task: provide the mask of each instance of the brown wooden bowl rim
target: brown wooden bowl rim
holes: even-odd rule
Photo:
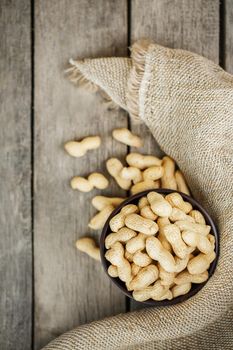
[[[147,195],[149,192],[154,191],[163,194],[167,194],[175,192],[180,193],[184,200],[188,201],[192,204],[193,208],[199,210],[203,215],[205,219],[207,224],[211,226],[211,232],[215,237],[215,246],[216,258],[211,264],[208,270],[209,276],[208,280],[200,284],[192,284],[191,290],[186,294],[175,298],[171,300],[155,301],[150,299],[141,303],[149,305],[158,307],[163,306],[168,306],[176,304],[183,302],[193,296],[203,288],[213,274],[216,268],[219,255],[219,234],[217,228],[208,212],[193,198],[181,192],[168,189],[151,189],[136,194],[129,197],[118,206],[111,214],[105,224],[101,234],[100,241],[100,249],[101,261],[104,269],[106,273],[113,283],[127,296],[135,301],[132,295],[132,292],[128,291],[124,283],[118,278],[114,278],[109,275],[107,271],[110,264],[105,258],[105,254],[107,250],[105,247],[105,238],[111,231],[109,225],[109,223],[112,217],[119,213],[119,212],[125,205],[130,204],[136,201],[140,198]]]

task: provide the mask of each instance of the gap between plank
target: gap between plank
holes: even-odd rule
[[[225,68],[225,0],[220,0],[219,5],[219,65],[223,68]]]
[[[31,243],[32,265],[32,290],[31,294],[32,298],[31,313],[31,349],[34,350],[34,321],[35,291],[34,280],[35,282],[34,273],[34,87],[35,83],[34,79],[35,57],[35,34],[34,29],[35,25],[34,2],[34,0],[31,0],[30,6],[31,8],[31,29],[30,27],[31,33],[31,239],[32,245]]]

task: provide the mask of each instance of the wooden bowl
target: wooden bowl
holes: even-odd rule
[[[189,202],[192,204],[193,208],[199,210],[203,215],[205,219],[207,225],[211,226],[211,232],[215,238],[215,246],[216,258],[211,264],[208,270],[209,275],[208,279],[212,276],[214,272],[216,267],[219,254],[219,236],[218,231],[213,221],[207,211],[195,200],[191,197],[178,191],[171,190],[167,189],[153,189],[141,192],[129,197],[116,208],[112,213],[106,222],[101,234],[100,241],[100,247],[101,259],[103,267],[108,276],[115,285],[127,296],[133,299],[132,292],[128,291],[125,285],[125,283],[118,278],[114,278],[110,276],[107,271],[110,264],[110,262],[106,260],[105,255],[107,250],[105,247],[105,239],[107,235],[111,233],[109,223],[112,217],[119,213],[124,206],[130,204],[137,204],[139,199],[144,196],[146,196],[149,192],[154,191],[165,195],[174,192],[180,193],[184,200]],[[209,281],[207,279],[204,283],[198,284],[192,284],[191,290],[186,294],[175,298],[171,300],[155,301],[150,299],[142,303],[153,306],[167,306],[176,304],[184,301],[188,299],[194,295],[202,289],[204,285]]]

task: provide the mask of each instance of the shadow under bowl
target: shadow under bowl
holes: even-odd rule
[[[154,189],[141,192],[131,196],[119,205],[112,213],[106,222],[102,231],[100,239],[100,247],[101,261],[104,269],[106,273],[111,280],[125,295],[134,300],[132,296],[132,292],[128,291],[125,285],[125,283],[118,278],[114,278],[109,275],[107,271],[109,266],[111,265],[109,261],[105,258],[105,254],[107,250],[105,247],[105,237],[112,232],[109,225],[110,220],[117,214],[120,212],[123,207],[129,204],[137,204],[140,198],[147,195],[151,191],[166,195],[175,192],[180,193],[184,200],[192,204],[193,208],[200,211],[204,217],[207,225],[211,226],[211,232],[215,238],[215,246],[216,258],[211,264],[208,270],[209,275],[209,279],[213,274],[215,270],[217,264],[219,253],[219,236],[218,231],[213,221],[208,213],[196,200],[189,196],[181,192],[167,189]],[[200,284],[192,284],[191,290],[186,294],[175,298],[171,300],[155,301],[150,299],[141,303],[153,306],[168,306],[183,302],[191,297],[201,290],[208,280]]]

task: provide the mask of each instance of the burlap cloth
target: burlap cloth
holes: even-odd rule
[[[195,198],[209,211],[218,226],[220,234],[220,258],[215,273],[202,290],[184,303],[164,308],[149,308],[108,318],[79,327],[63,335],[45,347],[46,350],[109,349],[233,349],[233,280],[232,276],[233,264],[233,215],[232,211],[233,181],[233,77],[212,62],[200,56],[186,51],[169,49],[147,42],[138,42],[132,48],[131,59],[123,58],[108,58],[79,61],[71,61],[70,77],[72,81],[95,89],[97,86],[105,91],[114,102],[127,110],[133,118],[140,119],[147,124],[155,138],[165,153],[174,158],[185,175]]]

